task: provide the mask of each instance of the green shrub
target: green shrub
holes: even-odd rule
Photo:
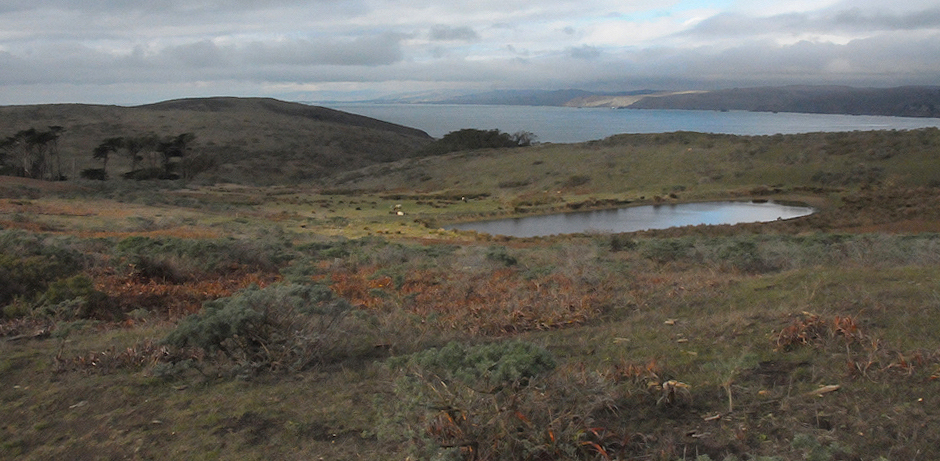
[[[428,350],[390,361],[389,365],[401,374],[394,384],[395,398],[376,401],[379,417],[375,432],[379,439],[407,444],[411,457],[418,459],[508,460],[531,459],[631,459],[645,452],[644,442],[630,438],[631,430],[621,422],[631,418],[619,413],[618,405],[656,405],[644,395],[645,382],[636,384],[639,388],[624,392],[634,384],[617,381],[616,373],[587,371],[582,367],[557,368],[553,356],[539,346],[518,339],[472,346],[453,342],[443,347]]]
[[[431,349],[412,355],[408,361],[411,366],[430,372],[448,381],[457,380],[476,389],[485,389],[498,390],[508,386],[525,386],[531,378],[550,372],[555,368],[556,362],[549,352],[531,343],[520,341],[507,341],[475,346],[466,346],[454,341],[439,349]]]
[[[17,298],[23,298],[32,301],[34,297],[45,291],[47,286],[55,280],[75,274],[82,266],[82,257],[78,252],[56,241],[45,236],[17,231],[0,231],[0,305],[7,304]]]
[[[535,418],[534,413],[544,410],[544,393],[530,388],[533,381],[543,378],[556,367],[555,360],[546,350],[530,343],[516,340],[473,346],[452,342],[441,348],[431,349],[392,361],[390,365],[406,372],[394,385],[396,399],[379,403],[384,418],[377,429],[381,438],[410,441],[412,455],[424,459],[526,459],[533,456],[549,456],[553,459],[562,454],[569,458],[578,450],[576,445],[555,449],[547,446],[546,431],[552,431],[550,427],[524,427],[519,416],[525,414]]]
[[[609,243],[610,251],[617,252],[627,250],[632,250],[637,247],[637,243],[631,238],[627,235],[623,234],[614,234],[610,236]]]
[[[333,294],[325,286],[285,284],[245,290],[233,296],[207,302],[200,313],[185,318],[163,341],[168,344],[179,347],[196,347],[209,351],[219,351],[236,362],[238,368],[253,371],[293,371],[305,369],[313,365],[335,361],[351,355],[367,353],[372,345],[365,336],[368,330],[359,317],[352,315],[353,307],[343,299],[333,299]]]
[[[708,245],[715,248],[707,254],[709,261],[723,267],[747,273],[763,273],[772,272],[780,269],[776,262],[764,257],[762,249],[764,245],[764,241],[758,241],[748,236],[743,236],[738,238],[722,239],[715,242],[709,242]]]
[[[108,302],[107,295],[95,289],[91,278],[83,274],[79,274],[71,277],[57,280],[51,283],[46,290],[40,297],[37,303],[39,310],[45,315],[66,320],[109,317],[114,316],[107,312]]]
[[[486,255],[486,259],[508,267],[518,264],[518,259],[508,253],[506,248],[502,246],[492,246],[487,249]]]
[[[693,242],[689,239],[654,239],[646,242],[641,251],[645,257],[661,264],[681,260],[687,257],[690,251],[693,247]]]
[[[264,312],[254,309],[247,303],[233,301],[243,299],[237,296],[230,298],[224,298],[206,303],[200,313],[183,319],[174,331],[169,334],[164,340],[168,344],[180,347],[197,347],[208,350],[224,350],[230,346],[229,341],[239,336],[243,337],[250,336],[252,332],[260,328],[265,319]]]

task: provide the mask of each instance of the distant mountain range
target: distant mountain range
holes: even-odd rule
[[[781,87],[740,88],[709,91],[690,91],[680,92],[647,90],[613,93],[592,92],[574,89],[549,91],[535,90],[503,90],[455,96],[451,95],[427,96],[420,98],[392,98],[370,101],[376,103],[412,103],[453,104],[600,107],[639,109],[670,109],[726,111],[735,110],[766,112],[783,112],[920,117],[940,117],[940,86],[910,86],[890,88],[858,88],[843,86],[785,86]]]

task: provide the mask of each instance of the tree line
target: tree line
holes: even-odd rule
[[[178,179],[179,175],[175,170],[175,164],[172,160],[186,157],[196,136],[191,133],[184,133],[173,137],[161,138],[154,134],[132,137],[111,137],[104,140],[93,150],[93,158],[102,162],[102,168],[86,169],[81,172],[82,178],[103,180],[108,178],[107,167],[109,161],[115,156],[125,157],[130,165],[130,170],[122,175],[128,179]]]
[[[92,150],[91,154],[94,159],[101,162],[101,167],[81,170],[80,175],[84,179],[104,180],[109,178],[108,162],[116,157],[125,158],[131,169],[121,175],[127,179],[177,179],[181,177],[190,177],[211,167],[213,162],[203,157],[193,157],[189,155],[196,137],[193,133],[184,133],[174,136],[162,137],[155,134],[106,138]],[[59,126],[51,126],[45,130],[34,128],[23,130],[0,140],[0,174],[55,181],[67,179],[63,172],[61,154],[59,150],[59,140],[65,129]]]
[[[100,168],[87,168],[78,173],[81,178],[93,180],[105,180],[110,178],[109,163],[118,158],[125,160],[130,169],[120,175],[127,179],[175,179],[192,177],[215,166],[215,161],[207,156],[195,156],[189,155],[196,137],[193,133],[185,133],[174,136],[161,136],[152,133],[143,135],[109,137],[101,141],[91,152],[93,159],[100,162]],[[48,180],[65,180],[58,141],[65,129],[59,126],[51,126],[46,130],[31,128],[0,140],[0,174]],[[418,155],[438,155],[456,151],[489,148],[525,147],[534,143],[535,135],[524,131],[511,134],[496,130],[463,129],[449,133],[423,149]]]
[[[9,174],[36,179],[61,180],[66,178],[62,175],[61,158],[58,147],[58,139],[65,128],[58,126],[50,126],[47,131],[34,128],[20,131],[13,135],[0,140],[0,171]]]
[[[438,155],[456,151],[489,148],[506,148],[531,146],[535,139],[535,134],[523,131],[511,134],[495,129],[490,130],[470,129],[462,129],[445,134],[441,139],[428,145],[423,151],[423,155]]]

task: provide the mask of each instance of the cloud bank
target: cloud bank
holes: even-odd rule
[[[312,99],[324,97],[365,97],[430,90],[554,89],[571,88],[613,91],[641,89],[699,89],[790,84],[841,84],[857,86],[897,86],[940,83],[940,8],[934,1],[912,0],[903,3],[878,0],[837,1],[751,1],[744,5],[728,0],[681,0],[654,7],[635,0],[458,1],[402,0],[201,0],[157,0],[146,2],[126,0],[11,0],[0,5],[0,104],[57,102],[140,103],[178,97],[224,95],[290,97]]]

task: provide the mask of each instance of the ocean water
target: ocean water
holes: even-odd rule
[[[883,130],[903,130],[927,127],[940,127],[940,119],[895,117],[727,111],[649,110],[532,106],[334,103],[325,106],[419,129],[438,139],[446,133],[466,128],[495,129],[510,133],[527,131],[535,134],[537,142],[570,143],[602,139],[612,135],[626,133],[656,133],[684,131],[746,135],[792,134],[796,133]]]

